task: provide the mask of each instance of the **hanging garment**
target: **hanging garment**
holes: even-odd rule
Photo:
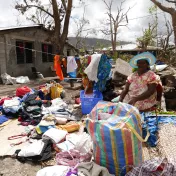
[[[85,69],[84,73],[86,73],[89,79],[89,80],[97,82],[98,80],[97,76],[98,72],[98,68],[101,57],[101,54],[94,54],[90,57],[92,58],[90,63],[88,67]]]
[[[60,56],[59,55],[55,55],[54,60],[54,68],[56,71],[57,76],[58,76],[61,81],[64,79],[63,73],[61,69],[60,62],[59,63]]]
[[[78,67],[74,57],[73,56],[69,56],[68,58],[67,56],[67,73],[74,72],[77,68]]]
[[[94,85],[94,89],[100,91],[100,92],[104,92],[107,88],[106,89],[106,84],[107,82],[110,78],[111,69],[112,67],[110,63],[107,55],[103,54],[101,57],[98,68],[98,72],[97,77],[98,81],[96,81],[96,83]]]

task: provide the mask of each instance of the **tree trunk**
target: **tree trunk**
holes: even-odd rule
[[[117,37],[117,30],[118,26],[117,28],[116,24],[114,24],[114,42],[113,46],[114,56],[116,53],[116,47],[117,43],[116,45]]]
[[[57,0],[52,0],[53,13],[55,24],[54,35],[53,39],[55,44],[56,44],[57,49],[56,49],[58,54],[63,55],[64,55],[64,46],[65,46],[68,33],[68,31],[70,19],[72,7],[72,0],[69,0],[68,3],[66,10],[66,14],[65,17],[63,31],[61,36],[61,25],[60,16],[60,12],[58,8]]]
[[[53,36],[54,34],[53,39],[55,41],[53,41],[56,45],[56,51],[59,55],[60,53],[60,33],[61,29],[60,22],[60,17],[59,12],[58,5],[56,0],[52,0],[53,15],[54,17],[55,25],[54,32]]]
[[[172,16],[172,22],[174,33],[174,42],[176,47],[176,10],[175,12]]]
[[[71,13],[72,7],[72,0],[69,0],[68,3],[66,11],[65,19],[64,24],[63,30],[60,42],[60,50],[61,54],[63,54],[64,48],[64,46],[66,42],[68,34],[69,29],[69,25]]]

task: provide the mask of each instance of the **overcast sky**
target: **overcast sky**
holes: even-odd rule
[[[126,11],[128,7],[134,7],[129,11],[128,16],[129,21],[128,25],[128,29],[127,27],[122,27],[119,29],[118,40],[132,41],[134,42],[138,36],[139,37],[142,33],[142,29],[145,29],[148,25],[149,21],[151,24],[153,19],[152,16],[148,17],[143,17],[149,15],[148,9],[153,5],[150,0],[126,0],[125,4],[124,5],[124,12]],[[107,17],[106,12],[106,8],[102,0],[87,0],[86,3],[87,4],[86,9],[85,18],[89,20],[90,24],[86,26],[87,29],[92,28],[92,29],[96,29],[98,31],[100,30],[102,25],[101,21],[106,19]],[[32,23],[30,22],[25,20],[25,18],[18,15],[18,13],[14,8],[14,0],[7,0],[3,1],[1,0],[0,11],[0,27],[7,27],[19,25],[28,25]],[[158,16],[160,24],[161,25],[157,28],[159,32],[164,31],[164,17],[163,12],[162,14],[160,10],[158,10]],[[72,12],[72,17],[78,19],[82,17],[83,12],[83,8],[78,8],[74,8]],[[72,19],[71,21],[69,31],[69,36],[75,36],[76,27],[75,23]],[[113,12],[115,15],[117,11],[117,7],[121,0],[114,0],[113,8]],[[93,34],[89,34],[90,38],[91,37],[105,38],[105,37],[101,32],[97,32],[96,36]],[[73,0],[75,5],[73,6],[78,7],[78,4],[79,0]],[[47,3],[48,0],[42,0],[46,3]],[[164,2],[166,0],[160,0],[160,2]],[[167,14],[167,19],[171,18]]]

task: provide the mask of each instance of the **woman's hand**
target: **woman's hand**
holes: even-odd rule
[[[139,100],[136,98],[132,98],[128,103],[128,104],[132,105],[136,105],[134,104]]]

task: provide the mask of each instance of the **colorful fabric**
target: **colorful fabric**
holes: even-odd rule
[[[86,162],[90,162],[92,155],[89,153],[80,153],[80,151],[76,150],[73,149],[73,150],[61,152],[57,154],[56,155],[56,161],[58,165],[68,166],[73,167],[77,166],[79,163]]]
[[[54,99],[62,97],[61,96],[62,91],[63,93],[63,88],[60,84],[56,83],[58,84],[53,84],[50,89],[51,95],[51,99]]]
[[[137,61],[142,60],[147,60],[149,62],[150,66],[154,65],[156,61],[156,57],[152,54],[149,52],[144,52],[135,56],[131,59],[129,65],[130,63],[131,67],[135,68],[139,68],[137,66]]]
[[[129,172],[125,175],[128,176],[162,176],[172,176],[176,175],[176,164],[172,162],[168,162],[167,159],[155,158],[156,159],[149,160],[145,162],[141,165],[132,169],[133,170]]]
[[[110,63],[107,55],[103,54],[101,57],[98,68],[98,75],[97,73],[98,83],[97,81],[94,85],[94,89],[99,91],[102,92],[106,90],[106,83],[109,78],[110,73],[111,71],[112,65]]]
[[[93,151],[95,162],[99,165],[106,167],[109,170],[110,174],[114,174],[118,176],[126,174],[130,170],[126,169],[122,169],[127,165],[140,165],[143,159],[142,156],[142,142],[145,142],[142,138],[141,117],[138,110],[134,107],[130,105],[123,103],[119,103],[117,104],[108,102],[110,103],[103,102],[99,102],[94,108],[90,114],[90,118],[86,119],[86,126],[89,133],[93,141]],[[113,114],[106,120],[97,120],[100,112],[108,113]]]
[[[60,56],[59,55],[55,55],[54,60],[54,68],[56,71],[57,76],[58,76],[61,81],[64,79],[63,73],[61,69],[60,62]]]
[[[32,90],[32,89],[26,86],[22,86],[24,87],[20,87],[16,89],[16,96],[18,97],[22,97],[26,94],[33,91]]]
[[[123,101],[124,103],[128,103],[131,99],[136,97],[142,94],[148,90],[148,85],[153,83],[160,84],[160,80],[159,76],[158,76],[153,72],[149,70],[149,71],[139,76],[137,72],[132,73],[127,79],[127,82],[130,83],[129,91],[128,92]],[[145,110],[150,108],[155,105],[156,105],[157,101],[157,91],[155,91],[155,93],[148,98],[144,100],[136,102],[135,107],[136,107],[140,110]]]

